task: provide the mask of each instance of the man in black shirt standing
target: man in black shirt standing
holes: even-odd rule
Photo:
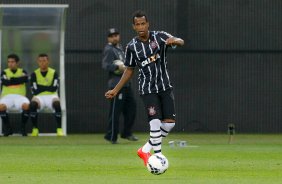
[[[137,37],[133,38],[128,44],[126,48],[126,61],[125,63],[126,69],[121,79],[114,89],[105,93],[106,98],[112,98],[116,96],[122,87],[133,76],[135,67],[138,66],[139,72],[139,91],[145,106],[150,126],[150,139],[146,144],[137,151],[138,156],[143,159],[145,166],[147,164],[151,149],[153,148],[155,154],[161,154],[161,149],[162,137],[166,137],[168,133],[174,127],[176,115],[175,111],[174,98],[172,87],[168,73],[166,56],[167,48],[172,47],[180,46],[184,45],[184,41],[181,39],[173,36],[168,33],[161,31],[149,31],[149,23],[146,14],[141,11],[136,11],[133,15],[133,28],[137,33]]]
[[[139,139],[133,135],[131,131],[133,125],[135,120],[136,110],[136,104],[134,96],[132,91],[130,82],[127,82],[121,89],[115,98],[111,100],[110,109],[107,132],[104,138],[114,144],[117,142],[118,135],[119,131],[119,122],[120,114],[123,113],[124,119],[124,127],[122,132],[121,137],[127,139],[131,141],[136,141]],[[125,59],[124,53],[122,47],[120,43],[120,34],[116,28],[109,29],[107,35],[108,39],[108,43],[104,48],[102,64],[103,69],[109,73],[108,88],[113,89],[119,81],[125,69],[124,63]]]

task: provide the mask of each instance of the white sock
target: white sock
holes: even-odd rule
[[[160,153],[155,153],[155,155],[163,155],[162,152],[158,152]]]
[[[161,131],[162,137],[166,137],[168,134],[172,129],[175,125],[175,123],[170,123],[162,122],[161,125],[160,130],[161,128]],[[146,153],[150,152],[153,147],[152,146],[149,142],[145,142],[147,143],[142,147],[142,151]]]
[[[143,152],[147,153],[151,151],[152,147],[152,146],[149,142],[145,142],[147,143],[142,147],[142,152]]]
[[[166,137],[168,134],[172,129],[175,125],[175,123],[170,123],[162,122],[161,125],[160,130],[161,128],[161,131],[162,137]]]
[[[161,147],[162,137],[160,128],[161,126],[161,121],[158,119],[154,119],[150,121],[150,134],[149,145],[150,143],[155,153],[160,153],[161,151]]]

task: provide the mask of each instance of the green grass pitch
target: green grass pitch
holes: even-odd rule
[[[201,184],[259,184],[282,183],[282,135],[235,135],[233,144],[228,144],[228,136],[221,134],[172,134],[163,141],[163,153],[168,158],[170,165],[169,169],[165,174],[157,176],[150,174],[143,165],[142,161],[136,156],[136,150],[144,143],[147,138],[147,134],[137,134],[141,140],[133,143],[126,140],[122,140],[116,145],[112,145],[105,141],[102,134],[97,134],[93,135],[70,135],[66,137],[7,137],[0,137],[0,184],[24,184],[43,183],[58,184],[121,183],[132,183],[136,184],[143,183],[169,183],[178,184],[182,183]],[[168,140],[187,140],[188,146],[184,148],[177,147],[173,148],[169,147]]]

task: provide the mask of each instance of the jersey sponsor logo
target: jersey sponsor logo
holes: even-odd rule
[[[148,108],[148,113],[150,116],[154,116],[156,113],[155,107],[152,106]]]
[[[148,60],[144,60],[141,64],[142,68],[143,67],[150,63]]]
[[[160,58],[159,54],[156,54],[149,57],[149,58],[141,62],[141,66],[143,67],[152,62],[154,62],[159,58]]]

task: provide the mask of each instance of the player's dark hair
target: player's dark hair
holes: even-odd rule
[[[47,57],[48,59],[48,55],[46,53],[42,53],[37,56],[39,57]]]
[[[141,10],[138,10],[134,12],[132,16],[132,20],[133,22],[132,23],[134,24],[136,22],[134,21],[136,17],[137,18],[145,17],[146,22],[148,22],[148,20],[147,16],[145,12]]]
[[[10,58],[16,60],[14,61],[19,62],[20,59],[18,55],[14,54],[9,54],[7,57],[9,60]]]

